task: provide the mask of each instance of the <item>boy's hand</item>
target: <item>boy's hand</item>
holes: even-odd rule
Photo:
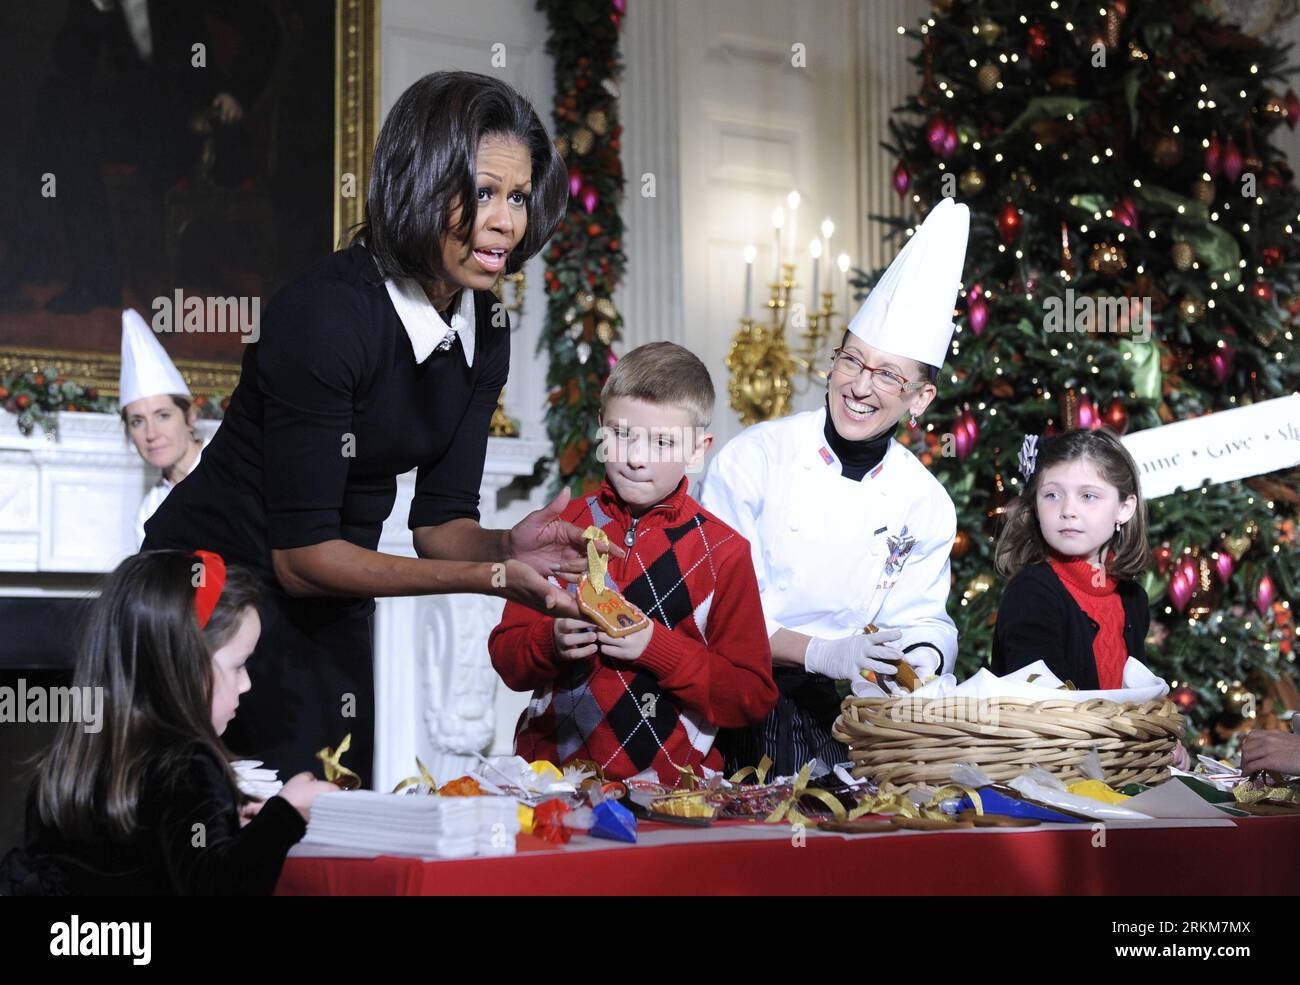
[[[567,618],[558,618],[554,620],[553,633],[558,654],[561,660],[580,660],[594,656],[597,651],[597,631],[594,625],[584,620]]]
[[[596,636],[601,654],[625,661],[635,661],[643,654],[653,634],[654,623],[652,622],[640,630],[620,638],[616,638],[598,630]]]

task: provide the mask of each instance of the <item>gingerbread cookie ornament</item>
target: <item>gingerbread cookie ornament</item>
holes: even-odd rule
[[[592,525],[583,532],[587,540],[588,562],[588,573],[581,578],[578,591],[578,602],[581,612],[610,637],[621,638],[645,628],[649,623],[648,617],[616,591],[606,585],[608,555],[597,551],[597,543],[608,544],[608,537],[601,528]]]

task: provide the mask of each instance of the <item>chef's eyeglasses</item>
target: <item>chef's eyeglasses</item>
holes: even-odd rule
[[[873,388],[887,394],[896,395],[908,389],[914,389],[924,386],[924,381],[914,383],[892,371],[868,366],[859,358],[841,347],[837,347],[832,352],[833,356],[832,371],[846,378],[858,378],[865,372],[870,374]]]

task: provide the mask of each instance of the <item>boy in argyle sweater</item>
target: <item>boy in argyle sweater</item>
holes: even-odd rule
[[[524,758],[561,764],[577,758],[596,761],[609,779],[646,778],[676,787],[686,767],[721,769],[722,757],[713,746],[717,730],[761,722],[776,702],[770,650],[748,542],[687,495],[686,470],[698,468],[713,441],[708,429],[715,394],[707,369],[691,352],[673,343],[659,342],[636,348],[615,365],[602,393],[601,436],[607,477],[597,492],[571,502],[562,518],[584,529],[595,524],[626,551],[625,559],[610,556],[606,582],[651,619],[648,627],[622,638],[612,638],[585,620],[548,617],[510,601],[488,642],[493,665],[510,688],[534,694],[516,729],[516,753]]]

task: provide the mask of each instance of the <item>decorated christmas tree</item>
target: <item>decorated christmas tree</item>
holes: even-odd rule
[[[1024,436],[1085,426],[1135,431],[1295,393],[1300,376],[1295,320],[1300,311],[1300,193],[1272,134],[1300,120],[1300,100],[1286,86],[1288,51],[1218,18],[1211,6],[1187,2],[936,0],[931,17],[907,35],[923,84],[891,120],[894,186],[911,214],[883,220],[897,246],[941,196],[953,195],[973,210],[966,271],[952,351],[920,429],[899,432],[948,489],[959,513],[949,608],[961,633],[959,676],[987,663],[1002,580],[993,566],[994,541],[1006,504],[1021,488],[1016,461]],[[1300,470],[1286,469],[1239,481],[1213,481],[1148,501],[1154,565],[1144,579],[1153,610],[1147,663],[1174,685],[1173,696],[1192,718],[1189,745],[1228,748],[1241,728],[1273,725],[1282,706],[1294,707],[1292,598],[1297,587],[1296,523]],[[1112,321],[1086,325],[1088,312]],[[1052,324],[1061,311],[1073,325]],[[857,279],[864,290],[878,272]]]

